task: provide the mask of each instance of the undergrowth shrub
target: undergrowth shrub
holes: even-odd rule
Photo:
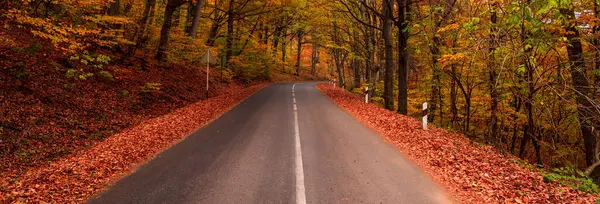
[[[109,81],[115,81],[115,79],[111,73],[107,71],[102,71],[98,72],[99,75],[100,76],[105,79]]]
[[[352,88],[351,92],[355,94],[360,96],[364,96],[365,94],[366,87],[368,87],[368,84],[364,83],[366,84],[362,84],[362,86],[358,88]]]
[[[380,105],[384,105],[384,99],[381,97],[372,97],[371,100],[372,103]]]
[[[552,183],[554,182],[580,190],[580,191],[592,194],[597,194],[599,191],[598,187],[592,180],[589,176],[582,172],[571,167],[563,167],[559,168],[555,168],[550,172],[544,174],[542,179],[546,182]]]
[[[69,69],[66,73],[66,77],[70,79],[74,79],[76,81],[82,81],[87,80],[88,77],[91,77],[95,75],[92,73],[86,72],[82,69],[78,70],[73,69]]]
[[[109,56],[101,54],[90,53],[86,50],[81,53],[72,53],[70,60],[73,61],[82,63],[84,65],[92,67],[98,69],[103,69],[105,65],[107,65],[110,63],[111,59]]]
[[[141,91],[141,92],[146,93],[152,93],[160,90],[162,85],[163,84],[158,83],[148,82],[144,84],[145,85],[140,87]]]
[[[219,79],[224,82],[229,83],[231,83],[233,80],[234,74],[231,70],[227,69],[220,69],[219,72]]]

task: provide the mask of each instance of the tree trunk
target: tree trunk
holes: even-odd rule
[[[198,30],[198,26],[201,14],[202,14],[202,9],[204,2],[204,0],[198,0],[196,5],[195,8],[194,16],[192,22],[191,30],[190,31],[190,35],[192,38],[196,38],[197,30]]]
[[[229,61],[232,56],[233,50],[233,45],[234,25],[234,5],[233,7],[234,0],[230,0],[229,3],[229,8],[227,12],[228,17],[227,18],[227,29],[226,48],[225,46],[226,52],[225,60],[226,62],[226,66],[230,67],[229,66]]]
[[[487,134],[486,142],[491,143],[498,138],[498,119],[497,114],[498,110],[499,96],[497,89],[497,80],[498,76],[495,65],[495,60],[494,53],[496,49],[496,28],[497,18],[496,9],[497,3],[493,3],[492,8],[490,20],[492,24],[490,31],[489,42],[489,55],[490,59],[488,60],[489,80],[489,85],[491,102],[490,111],[490,119],[489,124],[491,133]]]
[[[438,60],[440,53],[439,47],[441,43],[440,38],[434,34],[433,41],[430,46],[432,65],[433,69],[432,78],[432,87],[431,96],[429,104],[430,116],[428,119],[432,123],[435,119],[435,114],[439,106],[440,110],[442,105],[438,102],[441,100],[441,82],[440,78],[441,72],[439,65]],[[440,114],[440,118],[442,117]]]
[[[398,85],[398,113],[408,115],[408,83],[407,85],[408,77],[408,53],[407,48],[409,33],[407,33],[408,22],[408,18],[410,10],[409,6],[410,4],[410,0],[397,0],[398,4],[398,42],[398,71],[397,75]]]
[[[382,4],[384,12],[383,18],[383,36],[385,47],[385,58],[384,93],[384,107],[389,110],[394,110],[394,94],[393,90],[394,70],[394,64],[392,34],[392,21],[393,15],[392,11],[393,3],[389,0],[384,0],[384,3]]]
[[[287,29],[285,27],[282,32],[282,63],[283,61],[282,71],[285,72],[286,70],[285,71],[286,64],[285,64],[287,56],[286,57],[287,51],[287,41],[286,37],[287,33]]]
[[[284,25],[284,20],[279,20],[281,21],[278,21],[275,27],[274,34],[274,36],[272,40],[272,50],[274,55],[277,53],[278,49],[279,43],[281,39],[282,32],[284,28],[283,23]]]
[[[464,133],[467,137],[470,135],[470,129],[471,111],[471,95],[469,94],[467,94],[463,97],[465,97],[465,103],[466,103],[465,107],[466,117]]]
[[[138,28],[136,28],[133,37],[132,42],[137,37],[136,43],[134,47],[129,48],[129,53],[128,55],[130,56],[134,54],[136,49],[140,49],[143,47],[143,43],[144,33],[146,33],[146,30],[148,26],[148,22],[150,13],[154,6],[155,6],[156,0],[150,0],[146,1],[142,17],[138,23]]]
[[[457,97],[457,82],[454,78],[451,80],[450,95],[450,110],[452,115],[451,122],[453,128],[455,127],[458,119]],[[456,65],[452,64],[451,67],[451,74],[454,76],[458,75],[457,74]]]
[[[218,33],[219,27],[219,22],[213,22],[210,29],[208,38],[206,44],[208,46],[214,46],[215,41]]]
[[[336,47],[332,49],[333,55],[333,57],[338,74],[338,81],[340,85],[341,88],[345,88],[345,75],[344,70],[345,58],[345,54],[341,52],[343,52],[343,50],[339,48],[340,42],[340,38],[338,30],[338,27],[335,21],[333,23],[333,40]]]
[[[535,88],[534,86],[533,75],[534,67],[531,63],[530,58],[532,50],[531,46],[527,46],[527,42],[526,42],[530,35],[529,31],[526,30],[525,25],[525,21],[526,9],[523,9],[522,13],[521,26],[521,37],[522,47],[524,51],[524,55],[522,56],[524,65],[525,65],[527,77],[527,96],[524,102],[525,104],[525,110],[527,113],[527,123],[526,128],[524,131],[524,135],[521,142],[519,153],[519,158],[524,158],[525,149],[528,141],[533,139],[534,120],[533,119],[533,110],[532,106],[534,96],[534,92]],[[531,0],[527,0],[527,4],[528,6]]]
[[[154,23],[156,11],[157,9],[156,4],[156,0],[148,0],[148,2],[152,1],[153,3],[152,2],[152,7],[150,11],[148,21],[148,25],[153,25]],[[147,38],[147,36],[143,36],[146,38]]]
[[[366,25],[364,26],[365,34],[366,53],[365,64],[365,78],[367,85],[369,88],[368,94],[373,97],[374,82],[372,79],[372,74],[374,67],[374,57],[375,37],[374,28]],[[369,10],[366,8],[362,10],[363,19],[371,25],[375,24],[370,15]]]
[[[590,90],[593,89],[590,85],[587,78],[585,62],[583,56],[583,50],[579,32],[574,22],[575,18],[574,10],[569,9],[560,9],[561,13],[570,21],[566,28],[567,33],[566,36],[570,44],[567,48],[569,61],[570,61],[570,69],[575,98],[576,98],[578,117],[582,136],[584,140],[584,144],[587,166],[590,166],[597,162],[596,142],[597,138],[594,129],[600,128],[600,126],[597,118],[599,114],[591,101],[593,97]]]
[[[160,61],[164,59],[168,48],[168,44],[173,14],[178,7],[182,5],[185,1],[183,0],[169,0],[169,1],[166,6],[165,11],[165,15],[163,24],[161,30],[160,34],[161,33],[158,50],[156,55],[156,59]]]
[[[525,101],[525,109],[527,113],[527,128],[522,141],[519,153],[519,158],[524,158],[524,152],[528,141],[534,139],[533,135],[533,131],[535,126],[533,116],[533,104],[535,87],[534,86],[533,75],[534,69],[529,59],[529,54],[532,50],[529,48],[525,48],[525,52],[524,61],[526,67],[527,81],[527,97]]]
[[[345,59],[340,59],[338,62],[336,59],[336,65],[338,73],[338,78],[340,85],[341,88],[346,88],[345,75],[344,65],[345,63]]]
[[[592,40],[594,47],[595,52],[594,53],[594,59],[595,64],[594,69],[594,81],[594,87],[600,87],[600,73],[600,60],[600,38],[596,37]],[[598,0],[594,0],[594,15],[596,19],[600,18],[600,1]],[[597,25],[593,27],[593,36],[598,36],[600,33],[600,26]],[[596,93],[598,93],[598,89],[594,89],[593,91],[593,95],[596,96],[595,100],[600,100],[600,95]]]
[[[311,74],[313,78],[316,77],[316,66],[319,61],[318,46],[318,45],[313,44],[312,49],[311,67]]]
[[[513,122],[513,136],[510,148],[509,149],[510,152],[514,154],[514,150],[516,141],[518,134],[518,121],[517,123],[518,118],[518,114],[516,114],[520,112],[522,106],[522,102],[520,97],[517,95],[515,95],[513,106],[515,109],[515,113],[512,114]]]
[[[112,16],[116,16],[120,15],[120,0],[113,0],[110,4],[108,11],[108,15]]]
[[[361,64],[359,60],[358,59],[354,59],[353,58],[352,63],[354,74],[354,84],[353,82],[354,88],[361,88],[361,76],[360,71],[361,69],[360,64]]]
[[[297,33],[298,40],[297,47],[297,53],[296,62],[295,69],[296,67],[295,74],[297,76],[301,75],[300,74],[301,59],[302,49],[302,40],[304,35],[304,31],[300,30]]]
[[[196,8],[192,1],[189,1],[186,10],[186,19],[184,29],[185,34],[189,36],[191,32],[192,23],[195,11],[195,7]]]

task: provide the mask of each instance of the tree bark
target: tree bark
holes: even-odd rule
[[[352,65],[354,73],[354,84],[353,82],[354,88],[361,88],[361,76],[360,71],[361,69],[360,64],[361,64],[359,60],[357,59],[353,59],[352,61]]]
[[[374,86],[372,78],[372,73],[374,65],[374,53],[375,39],[374,28],[365,24],[363,27],[365,31],[364,35],[365,41],[365,48],[366,56],[364,60],[365,66],[365,80],[369,89],[368,94],[373,97],[373,88]],[[361,8],[361,12],[363,20],[369,24],[375,27],[376,26],[372,18],[368,8]],[[366,3],[366,0],[362,0]]]
[[[225,50],[226,48],[226,54],[225,58],[226,62],[226,66],[230,67],[229,66],[229,61],[232,56],[233,50],[233,45],[234,25],[234,8],[233,3],[234,5],[234,0],[230,0],[229,3],[229,8],[227,12],[227,32],[226,45]]]
[[[195,8],[194,16],[192,22],[191,30],[190,31],[190,35],[192,38],[196,38],[200,17],[202,13],[202,9],[204,2],[204,0],[198,0],[196,5]]]
[[[191,1],[189,1],[186,10],[186,19],[184,29],[185,34],[189,36],[191,32],[192,23],[195,11],[195,7],[196,8],[193,2]]]
[[[295,69],[296,67],[295,74],[297,76],[301,75],[300,74],[301,59],[302,45],[302,41],[304,37],[304,31],[300,29],[297,33],[298,42],[297,43],[297,53],[296,62]]]
[[[596,37],[592,40],[595,49],[594,56],[594,61],[595,63],[594,70],[596,74],[594,74],[594,87],[600,87],[600,38]],[[600,0],[594,0],[594,14],[595,18],[600,18]],[[593,27],[593,36],[598,36],[600,33],[600,26],[597,25]],[[600,100],[600,96],[598,93],[598,89],[594,89],[593,91],[593,95],[596,96],[595,100]]]
[[[432,88],[430,100],[428,109],[431,111],[428,120],[432,123],[435,119],[435,114],[438,108],[442,109],[440,101],[441,101],[441,71],[439,65],[438,60],[440,53],[439,45],[441,45],[441,41],[435,32],[430,47],[430,48],[433,72],[432,75]],[[442,117],[440,113],[440,118]],[[436,30],[438,29],[433,29]]]
[[[173,15],[176,9],[184,3],[185,3],[185,0],[169,0],[166,6],[165,11],[165,15],[163,24],[161,29],[161,33],[158,50],[155,58],[160,61],[164,59],[166,56],[166,52],[168,48],[168,44]]]
[[[285,73],[286,70],[285,69],[286,65],[285,64],[287,56],[287,38],[286,40],[287,32],[287,28],[284,28],[282,32],[282,63],[283,61],[282,71]]]
[[[533,113],[533,102],[535,94],[535,83],[534,79],[535,65],[531,62],[532,50],[533,52],[532,46],[527,46],[527,40],[531,34],[525,27],[525,9],[523,9],[521,29],[521,39],[524,52],[523,58],[523,62],[525,65],[527,77],[527,96],[525,102],[525,109],[527,113],[527,124],[524,136],[521,142],[521,145],[519,153],[519,158],[524,158],[525,148],[529,140],[531,140],[535,150],[538,164],[542,162],[540,156],[539,151],[539,147],[535,132],[535,125]],[[530,5],[530,0],[527,0],[527,5]]]
[[[458,119],[457,97],[457,81],[453,79],[451,82],[450,93],[450,110],[452,115],[451,122],[453,129],[456,125],[456,123]],[[456,65],[452,64],[454,65],[451,65],[451,74],[455,76],[457,73]]]
[[[498,119],[497,114],[498,110],[499,96],[496,85],[498,76],[495,65],[495,58],[494,56],[496,48],[496,32],[497,15],[496,11],[497,3],[493,3],[492,8],[490,20],[491,24],[489,40],[489,58],[488,62],[489,78],[489,86],[491,102],[490,111],[490,122],[489,120],[490,131],[487,135],[486,142],[491,143],[498,138]]]
[[[110,4],[108,11],[108,15],[112,16],[116,16],[120,15],[120,0],[113,0]]]
[[[521,98],[517,95],[515,93],[513,101],[513,104],[512,104],[515,109],[515,113],[512,114],[513,122],[513,135],[511,143],[509,150],[509,152],[514,153],[515,146],[518,135],[518,128],[519,130],[517,119],[518,121],[518,114],[516,114],[520,112],[522,106],[522,102]]]
[[[575,15],[573,9],[560,9],[561,13],[570,21],[566,27],[567,34],[566,35],[570,45],[567,46],[568,56],[570,63],[570,69],[573,89],[577,106],[578,117],[582,136],[584,140],[584,144],[586,159],[586,164],[590,166],[597,162],[596,141],[597,132],[593,130],[600,128],[598,121],[598,111],[591,101],[593,97],[591,94],[591,88],[586,75],[586,67],[583,55],[583,50],[579,32],[576,27],[577,25],[573,22],[575,19]]]
[[[384,107],[389,110],[394,110],[394,95],[393,91],[394,69],[394,58],[392,36],[392,23],[393,15],[392,11],[393,3],[389,0],[384,0],[384,3],[382,4],[384,13],[383,16],[383,34],[382,36],[384,40],[385,50],[385,64],[384,87]]]
[[[144,10],[142,16],[142,17],[138,23],[138,28],[136,28],[133,36],[132,41],[135,40],[136,42],[135,46],[130,48],[129,51],[128,55],[131,56],[134,54],[136,49],[141,49],[143,46],[144,41],[143,40],[148,24],[150,13],[154,6],[155,6],[156,0],[147,0],[145,4]],[[137,36],[137,40],[135,39]]]
[[[217,37],[218,31],[220,27],[219,26],[219,22],[213,22],[210,29],[208,38],[206,44],[208,46],[214,46],[215,41]]]
[[[333,40],[336,47],[332,49],[333,55],[333,57],[338,74],[338,81],[340,85],[341,88],[345,88],[345,78],[344,67],[346,55],[343,51],[343,50],[339,48],[340,42],[340,38],[337,24],[334,20],[333,25]]]
[[[398,4],[398,58],[398,71],[397,75],[398,85],[398,113],[408,115],[408,54],[407,47],[408,42],[409,34],[407,30],[408,26],[408,18],[410,10],[410,0],[397,0]]]

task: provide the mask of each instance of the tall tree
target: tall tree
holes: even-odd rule
[[[497,11],[498,3],[494,1],[489,5],[490,9],[490,22],[491,22],[489,38],[489,58],[488,62],[489,78],[489,84],[491,103],[490,110],[490,114],[491,114],[489,123],[490,127],[490,132],[487,136],[486,140],[489,144],[498,137],[498,115],[497,117],[498,110],[499,96],[497,88],[498,74],[496,70],[495,59],[494,55],[496,48],[496,35],[497,31],[496,27],[497,21]]]
[[[199,23],[202,12],[203,4],[204,4],[204,0],[197,0],[197,2],[195,6],[194,17],[193,17],[191,29],[190,34],[191,37],[195,39],[196,35],[198,28]]]
[[[580,130],[584,141],[586,164],[589,166],[593,165],[598,162],[597,153],[597,141],[600,125],[598,118],[600,111],[592,104],[593,96],[590,95],[592,88],[589,83],[586,74],[586,67],[583,55],[583,48],[579,31],[575,22],[575,15],[571,5],[567,5],[568,7],[560,9],[561,14],[563,14],[568,22],[565,23],[566,37],[569,43],[567,47],[570,70],[572,81],[573,92],[577,106],[577,114],[579,121]]]
[[[233,53],[234,23],[234,19],[235,15],[234,10],[234,0],[229,0],[229,4],[227,12],[227,30],[226,45],[225,49],[226,51],[225,60],[228,66]]]
[[[408,59],[408,49],[407,51],[409,34],[408,28],[410,11],[411,0],[397,0],[398,19],[396,24],[398,28],[398,44],[398,70],[397,74],[398,86],[398,113],[406,115],[408,114]]]
[[[174,12],[183,4],[187,1],[185,0],[169,0],[166,5],[165,10],[164,19],[160,34],[160,39],[157,53],[155,58],[160,61],[164,59],[166,55],[166,52],[168,48],[169,38],[172,22]]]
[[[384,107],[389,110],[394,110],[394,94],[393,90],[394,70],[394,55],[393,50],[392,31],[393,9],[393,2],[390,0],[384,0],[382,5],[383,7],[383,11],[382,22],[383,20],[382,29],[382,36],[384,41],[385,55],[385,67],[384,92],[383,96],[384,100]]]
[[[298,76],[300,75],[301,60],[302,48],[304,36],[304,32],[303,28],[300,28],[297,32],[297,52],[295,68],[296,68],[294,74]]]
[[[145,39],[145,34],[149,24],[149,20],[151,12],[154,8],[156,3],[156,0],[147,0],[144,4],[144,9],[142,15],[142,17],[138,22],[137,26],[134,31],[131,40],[135,42],[135,46],[130,46],[128,55],[131,56],[134,54],[137,49],[141,49],[143,46]]]
[[[112,0],[109,6],[108,10],[108,14],[112,16],[116,16],[120,15],[120,0]]]

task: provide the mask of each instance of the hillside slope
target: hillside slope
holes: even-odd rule
[[[342,89],[333,87],[325,84],[321,84],[317,87],[336,104],[369,127],[377,131],[406,155],[410,159],[421,167],[451,192],[457,200],[463,203],[596,203],[597,195],[587,194],[569,187],[547,182],[535,169],[529,169],[520,164],[524,162],[517,158],[501,155],[489,146],[484,146],[469,140],[464,135],[455,133],[436,127],[430,127],[428,131],[423,130],[420,121],[385,109],[373,104],[365,104],[364,99]]]
[[[127,128],[133,127],[145,121],[168,113],[174,110],[199,101],[205,98],[206,75],[204,67],[197,67],[190,64],[158,63],[143,54],[135,57],[124,58],[118,52],[107,50],[96,50],[100,55],[89,56],[96,59],[107,56],[111,58],[107,63],[83,63],[54,48],[51,44],[39,40],[27,32],[0,32],[0,90],[0,175],[14,177],[21,175],[29,168],[38,167],[79,151],[120,132]],[[213,71],[211,79],[210,98],[255,84],[269,82],[264,80],[255,80],[243,83],[226,75],[222,78],[220,73]],[[287,77],[283,79],[275,78],[271,81],[286,80],[305,80],[300,77]]]

